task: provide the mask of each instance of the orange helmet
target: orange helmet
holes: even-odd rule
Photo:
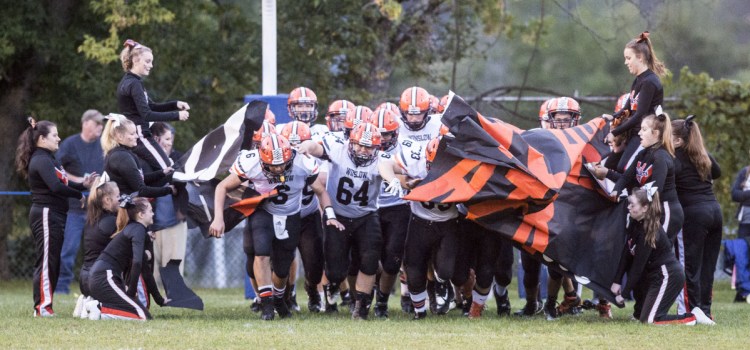
[[[266,137],[276,133],[275,128],[270,122],[264,120],[262,125],[253,135],[252,144],[251,149],[255,149],[259,148],[262,140]]]
[[[617,101],[614,110],[615,114],[616,113],[625,108],[625,104],[626,105],[630,95],[626,93],[619,97]]]
[[[429,171],[432,162],[434,161],[438,148],[440,142],[441,136],[439,136],[429,141],[427,145],[425,152],[427,165],[427,170]]]
[[[438,113],[442,113],[445,111],[445,107],[447,106],[449,95],[444,95],[440,100],[436,108]]]
[[[271,110],[270,107],[267,107],[264,118],[264,120],[269,122],[270,124],[274,125],[276,124],[276,120],[275,115]]]
[[[280,135],[287,139],[291,145],[295,146],[303,142],[312,138],[310,128],[306,123],[296,120],[289,123],[285,124],[280,133]]]
[[[572,98],[566,97],[559,97],[549,101],[547,105],[547,116],[546,121],[550,124],[551,128],[558,129],[562,129],[578,125],[578,122],[580,118],[580,107],[578,102]],[[554,118],[556,113],[567,113],[571,115],[570,119],[559,120]]]
[[[262,170],[265,175],[270,178],[277,178],[291,169],[294,157],[294,153],[288,140],[283,136],[275,134],[272,134],[263,138],[259,150],[261,161]],[[275,166],[275,169],[270,168]]]
[[[344,123],[344,138],[348,139],[351,132],[356,126],[362,123],[372,123],[372,110],[368,107],[360,105],[353,109],[349,110],[346,116]]]
[[[542,103],[540,107],[539,114],[539,120],[541,124],[542,122],[542,126],[544,129],[544,123],[547,119],[547,112],[548,104],[556,98],[550,98]]]
[[[423,88],[415,86],[405,89],[401,95],[399,105],[402,119],[405,126],[411,130],[419,130],[423,128],[429,120],[428,115],[431,111],[431,95]],[[406,115],[421,115],[422,117],[420,121],[414,122],[409,122]]]
[[[355,105],[351,102],[347,100],[337,100],[330,104],[327,111],[325,119],[326,119],[326,123],[330,131],[333,132],[343,131],[344,126],[344,122],[348,111],[355,108]]]
[[[309,123],[316,119],[317,115],[317,96],[311,89],[304,87],[298,87],[290,92],[288,99],[288,111],[293,120],[299,120],[303,122]]]
[[[432,110],[437,111],[438,108],[440,103],[440,99],[433,95],[430,95],[430,102]]]
[[[386,109],[390,110],[396,114],[396,115],[400,115],[400,111],[399,107],[395,104],[390,102],[383,102],[376,108],[376,112],[379,109]]]
[[[381,145],[381,135],[376,125],[369,123],[361,123],[352,130],[349,140],[349,156],[356,166],[367,166],[371,164],[376,160],[378,147],[379,149]],[[365,149],[360,148],[359,152],[355,149],[354,145],[364,146]]]
[[[376,109],[373,115],[372,123],[376,125],[383,139],[381,143],[381,150],[386,151],[392,150],[396,145],[398,141],[398,134],[400,125],[397,118],[398,118],[396,113],[389,109]],[[391,136],[387,139],[385,138]]]

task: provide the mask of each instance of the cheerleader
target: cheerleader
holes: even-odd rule
[[[22,177],[26,177],[30,188],[32,205],[29,214],[29,222],[35,245],[36,256],[33,283],[34,309],[34,317],[54,317],[53,304],[53,295],[59,277],[61,253],[68,207],[68,198],[80,198],[82,208],[85,198],[81,192],[95,180],[95,176],[86,177],[83,183],[70,182],[63,168],[53,154],[59,147],[60,140],[56,125],[49,121],[36,121],[29,117],[30,126],[20,135],[17,148],[16,169]]]
[[[622,302],[622,295],[627,295],[637,286],[641,285],[645,292],[642,309],[638,318],[641,322],[651,324],[673,324],[696,325],[696,317],[691,312],[679,315],[669,315],[668,312],[685,283],[685,277],[682,266],[674,255],[672,243],[660,223],[661,213],[661,205],[657,188],[648,183],[642,188],[635,189],[632,195],[628,196],[628,210],[630,216],[627,225],[627,240],[614,282],[611,286],[611,291],[615,294],[618,301]],[[619,283],[627,270],[628,277],[625,285],[622,289]]]
[[[86,304],[90,319],[115,319],[144,321],[152,318],[148,310],[137,298],[137,287],[144,266],[148,258],[146,252],[146,242],[149,238],[146,228],[153,223],[153,212],[150,204],[146,198],[135,198],[125,195],[120,198],[120,207],[117,218],[117,231],[112,240],[101,253],[91,269],[89,280],[89,290],[94,301]],[[162,307],[170,301],[163,299],[157,292],[153,294],[156,303]]]

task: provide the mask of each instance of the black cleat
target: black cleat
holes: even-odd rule
[[[542,304],[538,301],[531,301],[530,303],[528,300],[524,307],[524,308],[514,313],[515,316],[530,317],[541,313],[543,308],[542,309]]]
[[[426,318],[427,314],[427,312],[425,311],[421,312],[415,311],[414,313],[414,317],[413,315],[412,320],[421,320]]]
[[[275,316],[274,307],[274,302],[273,297],[265,297],[261,299],[261,319],[267,321],[273,320]]]
[[[273,303],[275,311],[279,314],[280,318],[285,318],[293,316],[287,304],[286,300],[282,297],[280,298],[274,297],[273,299]]]
[[[508,297],[508,293],[507,289],[503,296],[498,296],[493,287],[493,291],[497,307],[497,316],[510,316],[512,310],[510,302]]]
[[[250,308],[251,312],[252,312],[256,313],[261,312],[262,306],[260,298],[256,297],[255,299],[254,297],[252,304]]]
[[[401,298],[400,302],[401,304],[401,308],[404,313],[415,313],[410,296],[406,295],[406,296],[402,295]]]
[[[304,286],[308,296],[308,308],[309,312],[314,313],[319,313],[322,307],[320,295],[315,287]]]
[[[381,318],[388,318],[388,306],[389,294],[384,294],[377,290],[376,291],[376,301],[374,309],[374,313],[376,317]]]
[[[548,298],[548,299],[545,303],[543,309],[547,321],[552,321],[556,320],[560,316],[558,313],[557,304],[555,300],[550,298]]]
[[[324,302],[326,303],[325,308],[325,313],[338,313],[337,301],[337,297],[339,292],[338,284],[334,283],[330,283],[323,286],[325,298]]]
[[[450,289],[452,289],[451,283],[447,281],[442,283],[435,282],[435,302],[436,306],[435,309],[437,314],[442,315],[447,314],[450,308]]]
[[[473,298],[471,297],[467,297],[469,298],[464,298],[463,302],[461,306],[463,316],[468,317],[470,313],[471,306],[473,302]]]

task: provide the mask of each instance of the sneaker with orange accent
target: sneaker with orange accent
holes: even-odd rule
[[[595,307],[598,312],[600,317],[606,319],[612,319],[611,306],[609,303],[603,303],[599,302]]]
[[[472,302],[469,312],[468,318],[471,319],[480,319],[481,317],[482,311],[484,310],[484,306],[485,305],[474,302]]]

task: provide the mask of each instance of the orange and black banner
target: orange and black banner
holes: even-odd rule
[[[585,124],[562,130],[535,129],[526,131],[499,120],[482,116],[457,95],[452,95],[441,120],[453,134],[442,139],[435,159],[427,176],[405,199],[443,203],[463,203],[468,210],[467,218],[512,240],[516,246],[529,252],[549,266],[571,277],[614,302],[614,297],[609,290],[614,278],[624,244],[626,210],[624,203],[618,205],[601,190],[583,164],[600,161],[610,152],[603,139],[610,129],[604,119],[597,118]]]

